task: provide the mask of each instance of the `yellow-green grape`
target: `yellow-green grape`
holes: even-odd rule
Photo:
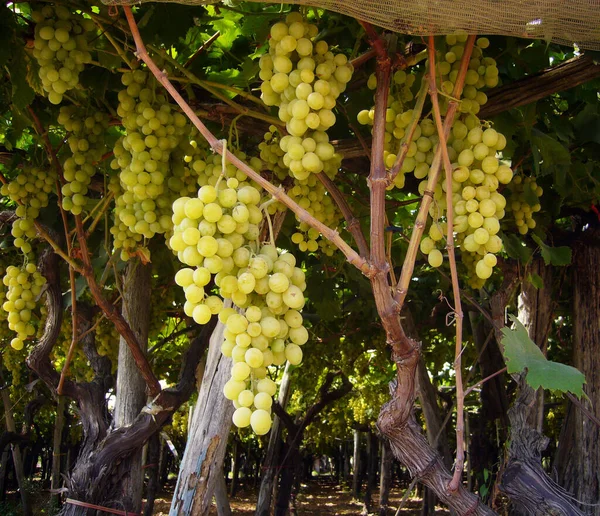
[[[271,417],[269,412],[263,409],[256,409],[252,414],[250,418],[250,424],[254,432],[258,435],[264,435],[269,432],[271,427],[272,423]]]
[[[284,22],[278,22],[271,27],[269,43],[269,53],[260,58],[261,98],[267,106],[277,106],[279,119],[285,123],[288,135],[280,140],[280,148],[284,152],[283,163],[294,178],[306,180],[311,174],[325,171],[328,163],[334,156],[335,152],[329,141],[326,130],[335,124],[336,118],[333,112],[338,97],[345,89],[352,76],[353,68],[344,54],[333,54],[325,40],[313,41],[318,32],[316,25],[305,22],[300,12],[289,13]],[[261,150],[269,162],[279,163],[279,153],[272,150],[266,151],[266,145]]]
[[[60,104],[65,93],[77,87],[79,83],[79,74],[84,70],[84,65],[91,62],[92,58],[88,44],[88,38],[95,37],[95,25],[91,19],[84,18],[80,14],[72,13],[67,7],[45,5],[41,10],[32,12],[32,18],[35,23],[35,30],[33,55],[39,66],[39,76],[42,82],[42,86],[52,104]]]
[[[39,296],[46,279],[38,272],[34,263],[29,263],[21,268],[11,265],[7,267],[3,279],[3,285],[7,287],[2,308],[7,314],[8,328],[18,334],[11,341],[11,346],[17,350],[21,350],[27,338],[35,335],[35,328],[33,324],[33,311],[36,307],[36,300]]]
[[[70,135],[67,141],[72,155],[63,162],[63,172],[66,183],[62,186],[63,202],[63,208],[76,215],[80,214],[84,209],[87,202],[88,187],[96,170],[96,163],[100,160],[106,149],[104,140],[104,136],[107,129],[109,120],[107,115],[98,111],[87,117],[85,111],[74,106],[62,106],[59,113],[58,121]]]
[[[539,199],[543,194],[543,189],[537,183],[534,177],[525,177],[518,175],[508,184],[509,197],[506,204],[506,210],[512,214],[514,224],[521,235],[527,234],[529,230],[536,227],[536,222],[533,215],[541,210]],[[535,204],[529,204],[532,200],[536,200]]]

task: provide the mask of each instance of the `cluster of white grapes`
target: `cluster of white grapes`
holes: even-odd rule
[[[477,114],[488,98],[480,89],[498,85],[498,71],[494,59],[483,56],[483,50],[489,46],[487,38],[479,38],[474,46],[465,79],[465,85],[459,111],[447,142],[449,157],[452,163],[452,198],[456,244],[460,246],[462,259],[469,272],[469,284],[475,288],[482,286],[497,262],[496,255],[503,247],[499,236],[500,220],[505,216],[506,198],[498,191],[499,185],[511,183],[513,173],[509,165],[501,161],[501,152],[506,146],[506,137],[478,119]],[[410,88],[415,81],[414,75],[399,71],[394,76],[386,118],[386,140],[384,154],[386,167],[391,168],[396,161],[398,150],[415,113],[406,105],[414,99]],[[406,173],[413,172],[416,178],[422,180],[419,186],[420,195],[424,194],[430,169],[439,140],[433,121],[428,116],[418,123],[408,147],[406,157],[393,185],[403,188]],[[428,234],[421,242],[421,251],[427,255],[430,266],[438,267],[442,265],[447,225],[443,220],[447,208],[445,172],[435,189],[430,213],[432,220]],[[466,33],[446,36],[443,50],[438,51],[437,73],[441,91],[440,100],[442,112],[446,112],[450,96],[454,88],[467,38]],[[360,111],[358,121],[365,125],[373,125],[374,109]],[[368,79],[372,88],[376,87],[375,77]]]
[[[38,271],[34,263],[29,263],[22,267],[11,265],[7,267],[3,279],[4,286],[8,287],[5,296],[5,300],[1,307],[8,314],[7,318],[10,330],[16,331],[17,336],[12,339],[10,344],[14,349],[19,350],[23,348],[25,340],[29,337],[35,335],[36,330],[32,322],[33,311],[36,306],[36,300],[41,293],[45,279]]]
[[[63,208],[75,215],[79,215],[83,210],[87,202],[88,187],[96,170],[96,165],[101,159],[106,149],[104,138],[109,122],[108,115],[99,111],[86,117],[84,111],[74,106],[62,106],[58,118],[58,123],[63,126],[70,135],[67,141],[72,154],[63,162],[63,172],[65,183],[62,187],[63,201]]]
[[[18,218],[13,222],[11,233],[14,238],[14,245],[18,248],[27,256],[31,253],[32,249],[30,240],[34,238],[36,234],[34,220],[38,218],[40,210],[48,205],[49,195],[53,190],[56,179],[56,174],[53,169],[44,169],[25,165],[13,181],[2,185],[0,189],[0,194],[9,198],[18,205],[14,211]]]
[[[79,82],[79,75],[85,64],[89,63],[92,59],[89,49],[87,36],[93,33],[94,29],[93,21],[71,11],[63,6],[54,6],[46,5],[41,10],[32,12],[32,19],[36,23],[35,30],[33,55],[40,66],[39,73],[43,88],[47,92],[49,101],[54,104],[60,104],[66,92],[75,88]]]
[[[352,76],[353,68],[344,54],[334,54],[324,40],[313,42],[318,33],[317,27],[304,21],[300,12],[289,13],[284,22],[275,23],[270,29],[269,53],[260,58],[261,97],[266,105],[279,107],[278,117],[286,124],[288,135],[280,139],[279,144],[284,153],[283,162],[294,177],[301,180],[308,178],[311,173],[318,173],[324,170],[328,161],[334,159],[335,151],[326,132],[336,121],[334,111],[336,100],[345,89]]]
[[[282,365],[287,361],[293,365],[299,365],[303,357],[302,347],[309,339],[300,311],[305,304],[304,291],[306,287],[304,271],[296,266],[295,257],[290,253],[282,253],[274,245],[263,245],[254,256],[251,248],[247,249],[237,274],[229,274],[220,281],[221,293],[226,297],[233,297],[236,292],[241,292],[246,299],[244,314],[237,313],[234,309],[225,309],[219,316],[225,326],[225,340],[221,348],[224,355],[232,357],[234,363],[231,372],[231,379],[224,385],[224,395],[234,402],[236,409],[233,416],[233,423],[240,428],[250,425],[256,434],[264,436],[271,428],[271,408],[276,390],[276,384],[266,377],[268,367]]]
[[[114,157],[110,168],[119,171],[119,187],[113,185],[114,190],[119,194],[116,199],[115,224],[111,231],[114,237],[114,247],[122,249],[121,258],[126,261],[141,241],[171,230],[172,226],[169,214],[173,196],[169,189],[169,182],[178,187],[178,179],[175,173],[171,181],[170,157],[180,145],[188,126],[186,118],[174,110],[163,95],[156,95],[154,79],[145,71],[138,69],[122,75],[122,83],[127,87],[118,93],[119,103],[117,113],[122,119],[127,134],[118,140],[114,148]],[[180,164],[179,173],[185,168]]]
[[[515,224],[520,234],[525,235],[529,230],[536,227],[536,222],[532,215],[542,209],[538,199],[543,195],[543,189],[537,183],[534,177],[524,177],[518,174],[509,185],[508,189],[509,193],[506,210],[512,213]]]
[[[337,227],[341,221],[341,214],[324,186],[313,173],[303,180],[293,176],[293,183],[288,192],[289,196],[318,220],[329,227]],[[271,126],[264,136],[264,140],[259,144],[260,156],[264,163],[265,168],[272,171],[277,178],[283,181],[290,173],[284,161],[285,152],[281,147],[279,134],[275,126]],[[302,252],[316,252],[320,247],[322,252],[329,256],[333,255],[335,247],[331,242],[322,238],[319,232],[297,218],[298,223],[297,232],[292,235],[292,240]],[[332,158],[324,163],[324,173],[331,178],[335,177],[342,160],[340,153],[334,153]],[[267,206],[271,214],[278,210],[286,208],[280,203],[274,203]],[[302,143],[309,141],[311,139],[305,139]],[[284,139],[289,137],[284,135]]]
[[[260,436],[270,430],[272,397],[276,392],[276,384],[267,378],[267,366],[284,364],[287,360],[296,365],[303,359],[300,347],[309,339],[299,311],[304,305],[305,276],[291,253],[282,253],[273,245],[259,245],[260,231],[265,218],[260,208],[262,199],[261,192],[244,173],[218,156],[208,156],[199,150],[184,161],[198,174],[197,181],[200,186],[195,197],[180,197],[173,204],[173,233],[168,244],[186,266],[175,275],[175,282],[185,290],[184,312],[199,324],[206,324],[216,313],[226,326],[222,352],[233,359],[232,378],[225,387],[225,395],[236,404],[234,423],[240,428],[250,426]],[[249,163],[255,168],[261,168],[263,162],[253,157]],[[225,307],[223,299],[229,300],[238,308]],[[246,159],[245,154],[237,152],[239,159]],[[218,288],[218,295],[210,291]]]
[[[465,85],[460,106],[460,114],[454,122],[448,141],[449,156],[452,162],[452,193],[456,242],[461,250],[461,258],[468,271],[468,283],[473,288],[480,288],[491,275],[497,262],[496,254],[502,250],[502,240],[498,235],[501,220],[505,215],[506,199],[498,190],[499,186],[509,184],[513,178],[513,171],[509,165],[501,161],[501,152],[506,146],[506,138],[501,133],[481,122],[477,115],[481,106],[487,102],[487,96],[480,89],[488,86],[492,87],[498,84],[498,70],[492,58],[483,57],[483,50],[489,46],[487,38],[479,38],[474,47],[465,78]],[[430,265],[437,267],[443,263],[442,251],[437,246],[443,247],[446,225],[439,222],[446,209],[446,180],[443,172],[441,182],[434,194],[435,201],[430,211],[433,220],[427,237],[421,243],[421,250],[427,254]],[[467,36],[460,34],[446,37],[446,52],[440,51],[437,69],[441,78],[441,90],[448,95],[453,91]],[[449,100],[443,96],[442,110],[446,111]],[[418,189],[423,193],[427,182],[423,181]]]

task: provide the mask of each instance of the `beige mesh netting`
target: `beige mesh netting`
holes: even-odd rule
[[[400,33],[413,35],[446,34],[459,30],[480,34],[492,34],[541,39],[569,45],[576,44],[579,48],[600,50],[600,0],[298,0],[287,3],[301,4],[324,8],[357,18]],[[191,4],[215,3],[208,0],[162,0],[164,1]],[[102,0],[109,4],[139,4],[141,0]]]

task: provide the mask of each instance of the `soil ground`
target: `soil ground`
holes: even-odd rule
[[[363,515],[363,502],[354,500],[350,489],[344,485],[340,485],[328,478],[318,478],[302,484],[300,493],[297,499],[297,516],[310,515],[314,516],[327,515]],[[257,490],[253,488],[246,488],[242,487],[230,501],[233,516],[241,515],[249,516],[254,514],[257,497]],[[402,487],[395,485],[390,494],[390,506],[387,514],[391,516],[395,515],[407,486]],[[154,515],[159,516],[168,516],[170,504],[170,493],[163,493],[161,497],[156,501]],[[404,515],[420,515],[421,499],[411,496],[406,502],[401,512]],[[377,488],[373,496],[373,505],[371,514],[377,514],[377,502],[379,493]],[[435,515],[449,515],[448,511],[438,507]],[[210,516],[218,514],[214,506]]]

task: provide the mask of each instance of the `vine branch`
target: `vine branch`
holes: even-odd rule
[[[446,139],[441,117],[436,80],[435,52],[436,53],[434,36],[430,36],[428,48],[429,56],[429,93],[432,103],[434,118],[439,137],[438,147],[441,148],[445,173],[446,189],[446,213],[447,225],[446,246],[451,274],[454,302],[454,308],[456,329],[455,342],[455,359],[454,364],[455,370],[457,399],[456,420],[456,436],[457,448],[454,474],[449,486],[449,491],[456,491],[461,480],[464,462],[464,398],[462,376],[462,344],[463,316],[460,291],[454,246],[454,226],[452,178],[452,166],[449,158]]]
[[[411,236],[409,245],[402,269],[400,278],[395,288],[394,300],[396,301],[398,311],[400,311],[405,300],[412,275],[421,238],[423,234],[433,197],[433,192],[440,176],[442,152],[442,145],[438,145],[431,167],[427,184]],[[457,77],[445,119],[442,134],[447,139],[457,111],[460,97],[462,93],[464,82],[476,36],[470,35],[466,42]]]

